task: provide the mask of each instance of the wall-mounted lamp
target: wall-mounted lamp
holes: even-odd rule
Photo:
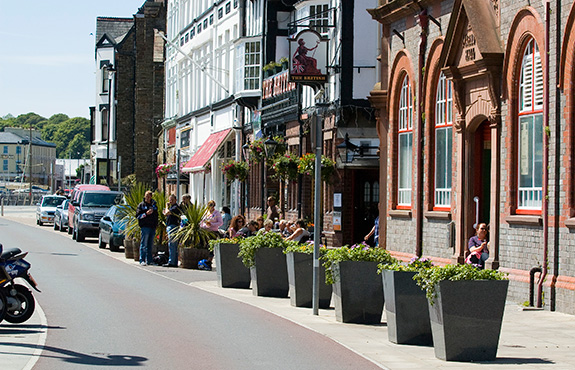
[[[363,145],[359,146],[354,144],[350,142],[348,134],[346,133],[344,141],[336,147],[339,153],[339,155],[343,163],[350,163],[357,157],[363,158],[368,157],[377,157],[377,155],[370,154],[368,153],[370,149],[378,149],[378,147]]]

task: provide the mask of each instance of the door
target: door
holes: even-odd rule
[[[378,170],[369,170],[358,170],[354,171],[354,193],[353,218],[354,222],[353,233],[353,243],[358,243],[364,240],[365,235],[367,235],[373,227],[375,219],[378,215],[379,191],[379,174]],[[374,241],[372,236],[367,242],[374,247]]]
[[[490,220],[490,209],[491,205],[490,198],[491,172],[491,131],[489,121],[484,121],[477,129],[473,135],[470,163],[470,172],[471,196],[469,197],[470,217],[468,224],[472,236],[477,222],[489,224]]]

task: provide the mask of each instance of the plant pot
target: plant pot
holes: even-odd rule
[[[139,262],[140,250],[141,239],[137,238],[139,239],[133,239],[133,257],[134,261]]]
[[[259,296],[287,298],[289,289],[287,269],[286,257],[281,248],[261,248],[256,250],[255,255],[255,266],[250,269],[252,284],[252,290],[254,295]]]
[[[447,361],[488,361],[495,360],[496,356],[509,280],[467,280],[465,281],[441,281],[436,287],[436,296],[433,305],[429,304],[430,318],[436,357]]]
[[[224,243],[217,243],[214,248],[217,269],[218,283],[221,288],[236,288],[249,289],[251,280],[250,271],[242,262],[238,255],[240,249],[238,244]]]
[[[124,245],[125,258],[128,259],[133,259],[134,257],[134,246],[133,239],[131,239],[125,238],[123,243]]]
[[[334,275],[335,281],[333,285],[336,320],[345,323],[374,324],[380,324],[384,305],[383,287],[382,278],[377,273],[377,262],[359,261],[345,261],[333,264],[332,269]]]
[[[313,297],[313,255],[304,253],[292,253],[286,255],[287,266],[289,286],[290,305],[297,307],[312,307]],[[332,286],[325,283],[325,269],[320,268],[319,281],[320,279],[319,290],[319,308],[325,309],[330,307],[332,291]]]
[[[418,273],[414,272],[385,270],[382,273],[384,297],[389,341],[398,344],[429,345],[433,344],[427,299],[424,291],[416,283],[412,277]]]
[[[178,256],[180,263],[180,267],[188,269],[198,269],[198,262],[209,257],[209,250],[205,249],[193,248],[188,248],[178,247]]]

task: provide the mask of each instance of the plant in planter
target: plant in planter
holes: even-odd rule
[[[298,171],[299,157],[289,154],[283,154],[285,155],[275,156],[273,160],[272,168],[275,172],[274,177],[282,181],[293,181],[297,180],[298,176]]]
[[[431,259],[414,257],[407,265],[399,262],[388,264],[382,264],[378,266],[383,278],[383,288],[385,300],[385,308],[388,330],[388,341],[398,344],[431,345],[432,341],[428,304],[425,294],[417,285],[413,278],[421,269],[427,269],[433,266]]]
[[[179,241],[178,255],[183,268],[197,269],[199,260],[209,258],[209,241],[216,238],[215,234],[209,230],[200,227],[202,217],[208,207],[199,204],[195,202],[189,206],[182,209],[182,215],[186,217],[187,221],[175,234],[175,238]]]
[[[231,182],[237,179],[242,182],[246,180],[249,174],[249,166],[247,162],[243,161],[230,160],[222,164],[221,171],[226,175],[226,179]]]
[[[144,184],[136,182],[132,186],[129,191],[125,193],[125,204],[120,211],[120,215],[126,226],[123,231],[125,239],[129,241],[124,243],[125,249],[125,258],[134,258],[135,260],[139,260],[139,250],[141,231],[136,216],[138,204],[144,199],[144,196],[147,188]]]
[[[264,77],[269,77],[276,73],[276,62],[272,61],[271,60],[268,64],[264,65],[262,69],[264,72]]]
[[[281,63],[282,69],[282,70],[286,70],[289,69],[289,59],[286,57],[282,57],[279,62]]]
[[[257,139],[255,140],[249,144],[249,153],[250,160],[254,162],[254,163],[258,163],[262,161],[261,160],[265,158],[264,139]]]
[[[307,153],[300,158],[298,168],[299,173],[306,175],[314,176],[315,171],[315,153]],[[331,178],[335,171],[335,162],[331,159],[327,157],[322,155],[321,162],[321,179],[325,182],[330,182]]]
[[[168,163],[165,163],[158,165],[155,171],[156,174],[158,178],[162,178],[167,176],[167,175],[170,171],[175,165],[173,164]]]
[[[380,248],[371,248],[364,243],[329,250],[324,257],[324,266],[326,270],[326,282],[333,285],[335,300],[336,320],[349,323],[380,324],[384,302],[382,278],[377,275],[378,263],[393,263],[397,261],[385,250]]]
[[[288,274],[290,305],[297,307],[312,307],[313,275],[313,257],[314,245],[312,241],[305,243],[291,243],[285,248],[284,253],[286,253]],[[325,270],[320,269],[319,308],[329,308],[332,294],[332,286],[325,283]],[[323,244],[320,248],[320,257],[327,253],[327,249]]]
[[[508,286],[506,274],[492,270],[482,270],[468,264],[459,264],[420,270],[414,279],[425,292],[428,299],[431,326],[436,357],[448,361],[488,361],[496,358],[498,344]]]
[[[289,289],[286,260],[283,250],[290,242],[284,240],[280,234],[271,232],[266,233],[262,232],[258,232],[255,236],[243,239],[240,243],[240,249],[239,256],[246,267],[250,268],[252,284],[253,295],[260,296],[287,298]]]
[[[234,238],[225,238],[209,241],[210,251],[214,251],[217,269],[218,283],[221,288],[238,288],[249,289],[251,280],[250,269],[246,267],[238,257],[239,250],[239,244],[243,238],[239,237]]]

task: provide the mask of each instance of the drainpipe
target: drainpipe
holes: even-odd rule
[[[424,124],[423,115],[425,104],[424,78],[425,56],[427,45],[429,18],[427,13],[427,9],[422,9],[418,16],[421,29],[418,62],[419,79],[418,84],[418,94],[417,101],[418,105],[417,126],[418,139],[417,142],[417,161],[416,176],[417,180],[416,205],[416,246],[415,253],[419,258],[422,254],[423,232],[423,166],[423,143],[424,139],[423,130]]]
[[[545,2],[545,55],[544,84],[544,99],[543,116],[544,132],[543,137],[544,141],[543,164],[543,170],[542,199],[543,207],[542,211],[543,221],[543,256],[542,273],[538,282],[537,299],[537,307],[540,308],[543,306],[543,285],[547,274],[548,256],[548,241],[549,237],[548,226],[548,209],[549,205],[548,198],[548,177],[549,155],[548,151],[549,143],[549,134],[550,130],[549,125],[549,60],[550,42],[549,38],[550,32],[550,2],[547,0]]]

